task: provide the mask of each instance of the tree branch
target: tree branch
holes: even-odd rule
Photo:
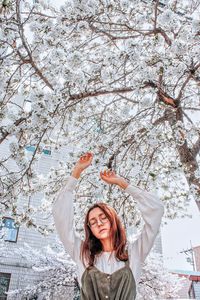
[[[18,23],[19,32],[21,39],[23,45],[27,53],[29,58],[28,60],[23,57],[19,51],[18,49],[17,52],[24,64],[25,63],[30,63],[31,65],[34,69],[36,73],[45,83],[52,91],[53,89],[53,87],[47,79],[42,73],[40,69],[37,66],[34,61],[32,57],[31,52],[25,41],[24,30],[23,26],[21,22],[20,9],[20,0],[17,0],[16,5],[16,12]]]

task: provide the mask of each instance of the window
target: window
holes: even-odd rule
[[[5,300],[7,299],[7,295],[4,293],[8,291],[10,282],[11,274],[9,273],[1,273],[0,271],[0,300]]]
[[[39,298],[37,297],[39,296],[36,295],[26,298],[26,300],[37,300]]]
[[[19,227],[14,224],[14,219],[8,217],[4,217],[0,226],[0,238],[3,239],[5,240],[3,241],[16,242],[17,240],[18,235]]]
[[[189,299],[195,299],[195,295],[194,290],[193,282],[192,282],[189,289],[188,296],[189,294]]]
[[[27,151],[34,152],[35,150],[35,146],[27,146],[25,147]],[[42,153],[44,153],[46,155],[51,155],[51,150],[49,149],[44,148],[42,151]]]
[[[43,153],[47,155],[51,155],[51,150],[47,149],[43,149]]]

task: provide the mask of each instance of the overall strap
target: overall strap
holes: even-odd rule
[[[129,258],[126,262],[125,260],[125,265],[128,266],[129,266]]]

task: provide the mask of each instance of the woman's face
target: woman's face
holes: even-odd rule
[[[110,231],[111,225],[109,220],[106,216],[104,212],[98,207],[97,207],[93,209],[89,212],[88,221],[89,225],[90,223],[90,228],[94,236],[98,239],[102,240],[110,237]]]

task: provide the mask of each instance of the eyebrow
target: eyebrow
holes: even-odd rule
[[[105,215],[105,213],[100,213],[98,216],[98,217],[102,215]],[[92,220],[97,218],[94,217],[89,220],[90,221]]]

